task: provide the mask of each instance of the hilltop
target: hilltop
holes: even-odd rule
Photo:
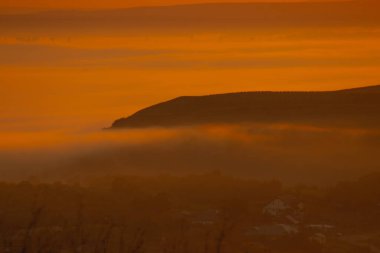
[[[183,96],[145,108],[128,117],[116,120],[112,125],[112,129],[121,128],[160,127],[183,126],[205,124],[268,123],[291,123],[337,125],[374,126],[378,126],[380,122],[380,85],[360,88],[334,91],[306,92],[251,92],[220,94],[201,96]]]

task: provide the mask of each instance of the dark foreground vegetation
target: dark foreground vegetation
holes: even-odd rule
[[[380,242],[380,174],[374,174],[356,181],[340,183],[332,187],[321,188],[306,186],[286,187],[275,181],[262,182],[232,178],[216,172],[207,174],[179,177],[168,176],[103,178],[85,185],[65,183],[40,183],[34,182],[0,183],[0,252],[15,252],[19,253],[40,252],[102,252],[139,253],[143,252],[178,253],[203,253],[297,252],[340,252],[344,253],[379,252]]]

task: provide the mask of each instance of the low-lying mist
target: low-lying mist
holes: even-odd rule
[[[280,125],[215,125],[173,128],[128,129],[115,131],[107,130],[96,132],[70,133],[66,132],[16,133],[0,133],[5,141],[0,144],[0,167],[3,180],[19,180],[87,182],[97,178],[125,175],[148,175],[169,174],[176,175],[199,174],[215,171],[232,176],[269,180],[274,179],[290,184],[299,183],[321,185],[333,184],[338,181],[351,179],[380,170],[380,161],[378,157],[380,149],[380,131],[371,129],[339,129],[284,124]]]

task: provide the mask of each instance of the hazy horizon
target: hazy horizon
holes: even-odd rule
[[[377,1],[302,1],[297,3],[264,1],[247,3],[216,3],[208,1],[160,1],[139,3],[139,5],[162,5],[137,9],[130,5],[120,6],[121,2],[115,1],[103,6],[101,1],[91,5],[85,1],[67,1],[53,5],[48,1],[33,2],[35,7],[44,6],[52,11],[34,12],[27,1],[19,1],[15,7],[29,8],[29,13],[0,14],[2,33],[0,37],[0,82],[0,131],[2,152],[22,153],[24,148],[31,150],[47,150],[54,147],[60,150],[66,146],[65,138],[85,142],[78,146],[90,147],[103,133],[102,129],[110,126],[115,120],[132,114],[146,107],[181,96],[191,96],[250,91],[328,91],[380,84],[380,52],[378,45],[380,41],[380,20],[376,11]],[[208,134],[198,129],[198,134],[208,140]],[[80,10],[86,7],[99,9],[95,11]],[[70,4],[77,6],[78,10],[67,9]],[[166,129],[173,134],[183,130]],[[348,126],[343,131],[357,131]],[[293,129],[300,129],[305,125],[295,125]],[[76,145],[72,144],[72,153],[76,153]],[[272,129],[270,124],[259,129]],[[307,132],[308,139],[314,134]],[[281,122],[293,126],[292,122]],[[369,129],[359,129],[365,132]]]

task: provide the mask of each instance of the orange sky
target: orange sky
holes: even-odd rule
[[[216,93],[262,90],[327,90],[380,84],[380,25],[378,19],[369,19],[372,23],[356,23],[355,18],[350,25],[338,23],[315,26],[312,19],[309,26],[296,21],[289,25],[278,27],[276,22],[267,26],[260,23],[243,27],[238,23],[228,26],[224,23],[218,25],[211,15],[205,22],[215,22],[208,27],[194,26],[184,23],[177,28],[175,22],[168,23],[164,21],[157,27],[136,21],[120,27],[118,21],[103,24],[106,20],[101,18],[99,23],[87,23],[80,19],[72,23],[70,17],[61,24],[60,21],[36,23],[25,22],[18,16],[10,24],[0,24],[2,31],[0,39],[0,131],[39,131],[45,129],[79,129],[83,128],[100,129],[109,125],[117,118],[128,115],[146,106],[182,95],[200,95]],[[31,5],[36,8],[63,7],[87,7],[86,1],[39,1],[13,0],[1,2],[3,6],[24,7]],[[94,7],[99,6],[116,7],[121,3],[128,5],[128,1],[104,1],[90,5]],[[43,3],[60,3],[55,6]]]
[[[239,2],[239,3],[246,2],[301,2],[330,1],[328,0],[241,0],[237,1],[229,0],[137,0],[139,1],[133,0],[63,0],[59,1],[55,0],[2,0],[0,3],[0,8],[22,8],[43,9],[47,9],[54,8],[52,9],[67,8],[91,8],[89,9],[98,8],[121,8],[141,6],[175,5],[183,4],[202,3]],[[344,0],[334,0],[337,1],[346,1]]]

